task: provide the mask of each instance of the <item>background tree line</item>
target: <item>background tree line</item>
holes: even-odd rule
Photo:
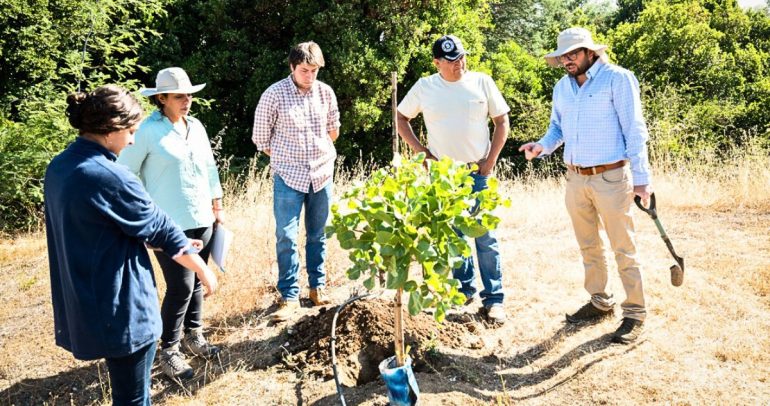
[[[390,71],[398,72],[400,97],[420,77],[434,72],[429,47],[439,35],[452,32],[462,38],[469,52],[469,68],[491,73],[511,107],[512,138],[503,154],[516,160],[513,150],[522,142],[539,138],[547,126],[552,87],[563,72],[548,68],[541,56],[554,48],[558,31],[576,24],[594,30],[597,42],[608,43],[612,60],[636,73],[642,85],[654,159],[689,160],[737,144],[770,148],[770,10],[740,10],[735,0],[620,0],[616,3],[581,0],[375,0],[332,1],[328,0],[0,0],[0,176],[0,230],[9,231],[33,227],[40,217],[42,174],[49,160],[76,137],[63,116],[65,94],[80,86],[87,89],[113,81],[133,89],[154,85],[154,73],[167,66],[182,66],[196,83],[208,83],[192,113],[204,123],[212,137],[221,137],[220,156],[232,156],[235,169],[256,155],[250,140],[254,109],[262,92],[272,83],[290,74],[285,60],[291,44],[312,39],[321,45],[328,63],[318,77],[336,90],[343,121],[337,148],[348,164],[361,157],[385,163],[390,155]]]

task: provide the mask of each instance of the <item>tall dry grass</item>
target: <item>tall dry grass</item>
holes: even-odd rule
[[[455,373],[419,377],[424,383],[448,388],[434,395],[425,393],[425,404],[470,404],[496,401],[515,403],[639,404],[646,403],[708,404],[713,403],[763,404],[770,402],[770,340],[764,332],[770,330],[770,159],[766,150],[748,146],[725,153],[726,159],[705,154],[685,164],[658,159],[653,178],[661,218],[678,252],[688,260],[684,287],[670,287],[667,269],[672,262],[650,219],[636,211],[637,239],[644,270],[649,315],[644,342],[629,348],[610,348],[595,338],[616,328],[611,322],[567,336],[560,334],[563,315],[585,302],[579,254],[563,204],[563,182],[555,161],[514,174],[511,165],[501,165],[502,192],[514,202],[511,208],[499,211],[503,221],[498,232],[504,257],[506,308],[511,318],[504,328],[483,331],[484,348],[478,351],[444,350],[462,362]],[[219,292],[205,303],[206,320],[211,340],[230,349],[227,357],[205,367],[215,371],[203,386],[181,389],[156,375],[155,404],[295,404],[333,398],[334,385],[316,381],[295,371],[253,368],[284,328],[268,325],[266,316],[278,295],[274,287],[277,275],[272,207],[272,181],[268,171],[251,166],[243,176],[226,181],[227,226],[236,234]],[[75,361],[68,353],[54,346],[45,238],[42,232],[0,240],[0,272],[7,284],[0,292],[0,391],[4,391],[0,404],[12,398],[8,388],[21,391],[56,381],[56,376],[78,377],[77,391],[90,390],[100,395],[91,404],[103,403],[107,398],[103,379],[72,371],[89,371],[89,363]],[[347,254],[332,239],[327,252],[328,285],[335,300],[341,301],[359,288],[359,283],[346,280]],[[350,183],[373,171],[373,164],[363,162],[355,168],[336,173],[335,194],[338,198]],[[365,404],[377,404],[384,398],[376,386],[357,391]],[[72,388],[59,387],[48,397],[48,404],[61,404],[72,395]],[[613,269],[609,286],[621,302],[624,294]],[[494,355],[498,364],[487,367],[481,360]],[[304,235],[301,231],[299,252],[304,265]],[[164,291],[162,275],[158,272],[159,290]],[[540,354],[531,359],[522,357],[530,352]]]

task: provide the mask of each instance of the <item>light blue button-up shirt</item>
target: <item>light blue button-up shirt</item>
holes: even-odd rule
[[[565,144],[564,155],[565,163],[576,166],[587,167],[612,163],[622,160],[630,160],[634,186],[650,184],[651,178],[647,150],[648,133],[643,115],[638,81],[632,72],[618,66],[598,60],[586,73],[587,80],[579,87],[576,80],[566,74],[556,85],[553,92],[553,106],[548,130],[539,142],[544,149],[541,155],[550,154],[562,144]]]
[[[160,207],[184,230],[211,226],[215,219],[212,209],[212,199],[221,198],[223,194],[215,161],[208,136],[200,121],[190,116],[185,116],[188,131],[184,133],[178,132],[169,119],[156,110],[142,122],[135,136],[135,143],[125,148],[118,158],[118,163],[125,165],[133,172],[139,176],[152,199]]]

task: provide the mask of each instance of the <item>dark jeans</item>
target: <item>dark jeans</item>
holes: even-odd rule
[[[105,358],[106,362],[111,384],[113,405],[118,406],[128,405],[135,406],[147,406],[151,405],[150,387],[151,387],[151,370],[156,351],[157,343],[153,342],[151,344],[127,356],[118,358]]]
[[[166,254],[155,250],[155,255],[161,267],[167,287],[161,308],[161,315],[163,326],[161,338],[161,348],[167,348],[179,342],[181,337],[182,329],[187,330],[202,326],[203,289],[200,281],[194,272],[183,267]],[[203,241],[204,247],[199,253],[205,263],[208,259],[210,250],[210,243],[213,233],[213,225],[209,227],[185,230],[185,234],[188,238],[199,239]]]
[[[484,289],[479,293],[484,306],[503,303],[504,298],[501,267],[501,259],[498,241],[494,232],[490,231],[482,236],[474,239],[481,278]],[[461,267],[453,269],[453,277],[461,282],[460,291],[468,297],[474,295],[477,290],[475,283],[475,270],[473,258],[467,257]],[[487,189],[488,176],[484,176],[475,172],[471,174],[474,180],[473,191],[476,192]],[[458,229],[458,235],[463,235]]]

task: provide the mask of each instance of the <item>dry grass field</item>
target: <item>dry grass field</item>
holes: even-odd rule
[[[748,153],[738,155],[731,165],[709,164],[658,168],[655,179],[659,213],[677,251],[687,262],[684,285],[677,288],[670,285],[668,268],[673,262],[650,217],[635,209],[638,246],[643,267],[649,314],[641,340],[629,346],[610,344],[608,338],[619,322],[618,318],[583,328],[565,328],[564,313],[573,311],[589,299],[582,287],[582,266],[564,206],[562,178],[531,174],[514,177],[501,170],[503,193],[513,201],[512,207],[499,213],[503,219],[499,232],[504,258],[507,323],[499,329],[481,324],[477,331],[480,341],[474,348],[455,348],[434,343],[433,351],[441,356],[441,368],[417,373],[424,405],[513,404],[742,404],[770,404],[770,182],[770,157]],[[274,326],[267,321],[278,295],[273,287],[276,277],[270,181],[264,172],[230,183],[229,224],[237,239],[219,292],[205,304],[206,322],[209,339],[225,348],[218,360],[192,360],[199,373],[191,382],[173,382],[154,370],[153,403],[161,405],[338,405],[334,381],[325,381],[285,362],[281,347],[293,340],[290,322]],[[0,294],[0,404],[80,405],[109,403],[109,388],[102,362],[80,362],[54,345],[45,237],[39,233],[0,241],[0,273],[4,282]],[[329,283],[334,300],[341,302],[359,290],[359,283],[346,280],[347,255],[332,241],[328,257]],[[385,387],[377,381],[344,390],[349,404],[386,405]],[[610,289],[621,302],[624,296],[616,271],[611,268]],[[340,174],[337,184],[338,195],[355,175]],[[318,311],[304,306],[303,316]]]

